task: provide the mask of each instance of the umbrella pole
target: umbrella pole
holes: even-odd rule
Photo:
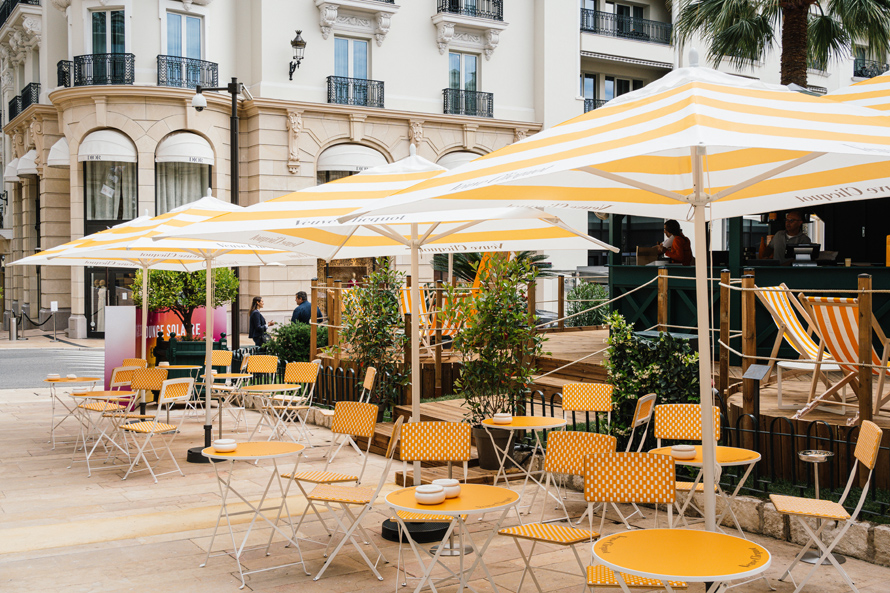
[[[695,203],[694,210],[695,250],[696,304],[700,363],[699,372],[702,424],[703,475],[705,527],[709,531],[715,531],[716,501],[714,486],[715,481],[716,445],[713,420],[713,407],[711,381],[711,357],[710,344],[707,254],[708,252],[704,203]]]
[[[147,353],[147,331],[148,309],[148,293],[149,269],[147,265],[143,265],[142,292],[142,329],[141,352],[142,359],[148,360]]]
[[[187,461],[193,463],[209,463],[209,459],[201,454],[201,450],[211,446],[212,433],[211,410],[211,390],[213,381],[212,372],[213,324],[212,297],[212,258],[206,257],[205,283],[206,287],[205,294],[205,364],[204,389],[205,409],[204,442],[203,447],[196,447],[188,450]]]
[[[412,372],[411,382],[412,408],[412,422],[420,422],[420,414],[421,379],[420,356],[420,342],[419,301],[420,297],[419,278],[419,252],[418,229],[417,223],[411,223],[411,257],[410,270],[412,279],[411,288],[411,329],[412,335],[411,340],[412,350],[411,354]],[[414,485],[419,485],[421,481],[421,475],[420,462],[413,462]]]

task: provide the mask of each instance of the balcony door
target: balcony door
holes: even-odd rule
[[[341,37],[335,37],[335,76],[341,79],[353,79],[351,80],[339,80],[335,86],[335,102],[340,104],[368,105],[368,82],[360,82],[368,80],[368,41]]]
[[[91,12],[92,42],[92,52],[91,72],[84,72],[85,79],[93,79],[93,84],[113,84],[124,79],[126,75],[126,61],[110,54],[125,54],[125,10],[96,11]]]
[[[642,6],[634,6],[606,2],[606,12],[611,12],[615,14],[616,22],[616,32],[618,36],[631,37],[636,37],[643,34],[642,28],[643,22],[644,10]]]
[[[449,89],[464,91],[458,94],[462,97],[458,100],[460,109],[459,113],[466,114],[477,114],[478,73],[478,55],[452,52],[449,55]]]
[[[201,78],[201,67],[190,60],[202,60],[202,18],[170,12],[167,15],[167,56],[180,59],[167,59],[167,80],[173,86],[193,88],[199,84],[204,84]]]

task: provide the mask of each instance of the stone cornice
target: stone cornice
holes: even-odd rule
[[[12,137],[17,129],[23,130],[30,125],[32,118],[38,116],[42,119],[56,119],[59,115],[58,110],[54,105],[37,104],[33,104],[19,114],[4,126],[3,130],[8,136]]]

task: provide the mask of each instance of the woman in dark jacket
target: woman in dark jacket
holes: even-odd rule
[[[264,345],[264,337],[269,325],[274,325],[274,322],[267,323],[264,317],[260,312],[263,307],[263,298],[259,296],[253,298],[250,309],[249,320],[249,338],[253,339],[254,343],[258,346]]]

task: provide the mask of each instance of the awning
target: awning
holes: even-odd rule
[[[188,132],[180,132],[169,135],[163,139],[158,147],[155,160],[157,163],[176,162],[192,163],[204,165],[214,165],[214,153],[207,140],[196,134]]]
[[[4,171],[4,182],[16,183],[21,181],[17,173],[18,159],[13,159],[6,167]]]
[[[25,176],[34,176],[38,175],[37,167],[35,162],[37,154],[35,149],[31,149],[18,160],[17,173],[18,177]]]
[[[474,153],[463,151],[459,151],[446,154],[437,161],[437,164],[449,170],[465,164],[480,157],[481,155]]]
[[[68,142],[66,138],[63,137],[51,147],[48,157],[47,162],[48,167],[63,168],[70,168],[70,151]]]
[[[319,157],[316,171],[342,171],[359,172],[370,168],[387,164],[386,158],[378,151],[368,147],[354,144],[344,144],[331,147],[324,151]]]
[[[137,162],[137,154],[135,146],[129,138],[119,131],[107,129],[90,133],[80,144],[78,155],[78,161],[98,161]]]

